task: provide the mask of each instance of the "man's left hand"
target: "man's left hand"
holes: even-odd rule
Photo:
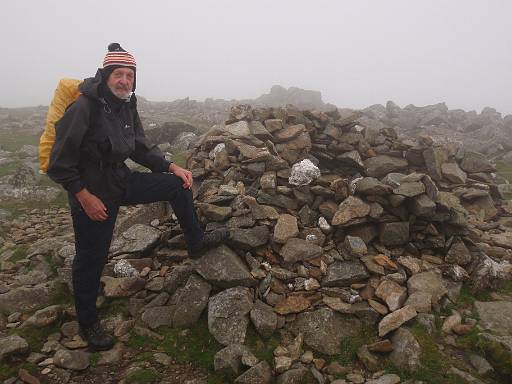
[[[189,170],[184,169],[174,163],[171,163],[169,167],[169,173],[173,173],[181,179],[183,180],[183,187],[186,189],[191,189],[193,183],[193,179],[192,174]]]

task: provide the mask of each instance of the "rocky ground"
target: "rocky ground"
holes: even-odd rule
[[[112,351],[91,353],[79,335],[71,296],[70,269],[74,253],[69,217],[64,209],[28,211],[6,228],[0,255],[0,377],[8,383],[66,382],[261,383],[509,383],[512,376],[512,265],[512,211],[497,186],[495,167],[486,157],[454,143],[439,145],[427,134],[415,139],[401,138],[393,128],[370,129],[352,111],[308,112],[289,107],[254,109],[244,104],[233,108],[225,124],[215,126],[198,139],[187,160],[196,180],[195,194],[199,217],[208,231],[225,225],[232,230],[228,244],[210,250],[196,263],[187,257],[182,231],[172,214],[161,214],[146,222],[122,227],[112,243],[109,262],[104,271],[98,304],[105,326],[118,340]]]

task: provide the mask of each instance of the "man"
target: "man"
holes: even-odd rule
[[[56,139],[51,152],[48,176],[67,190],[74,228],[76,255],[73,262],[72,275],[75,303],[81,334],[95,351],[112,348],[113,338],[101,329],[97,315],[96,302],[102,270],[106,262],[119,206],[160,201],[169,201],[183,230],[190,256],[197,259],[204,251],[227,240],[229,233],[226,229],[204,234],[198,222],[194,209],[191,189],[193,181],[192,173],[165,159],[159,148],[147,142],[136,107],[136,99],[133,93],[136,82],[136,63],[134,57],[117,43],[111,43],[103,62],[103,68],[99,68],[94,78],[85,79],[80,86],[81,95],[68,109],[56,125]],[[150,169],[152,173],[131,172],[123,162],[128,158]]]

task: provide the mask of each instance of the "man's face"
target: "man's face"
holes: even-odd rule
[[[118,98],[125,99],[129,96],[133,88],[135,74],[133,70],[125,67],[116,68],[110,75],[107,81],[107,85],[110,89]]]

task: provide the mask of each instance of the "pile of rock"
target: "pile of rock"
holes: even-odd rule
[[[428,136],[413,140],[399,140],[393,129],[368,130],[357,121],[359,114],[313,113],[287,109],[252,109],[245,105],[234,109],[227,125],[215,127],[203,136],[188,162],[196,178],[203,181],[196,192],[201,217],[209,230],[225,225],[232,229],[230,244],[211,251],[199,263],[196,270],[208,283],[218,288],[226,288],[208,301],[210,332],[224,345],[243,342],[249,318],[259,333],[267,336],[284,325],[296,335],[302,335],[308,347],[327,354],[335,354],[342,339],[353,334],[365,323],[377,323],[379,336],[385,337],[420,313],[427,313],[456,298],[463,282],[467,280],[476,288],[487,286],[496,278],[510,278],[512,246],[505,222],[497,216],[504,212],[494,180],[494,167],[484,156],[453,145],[435,146]],[[238,314],[229,317],[223,310]],[[243,287],[255,287],[254,292]]]
[[[449,110],[445,103],[417,107],[411,104],[401,108],[391,100],[384,105],[373,105],[362,110],[363,115],[361,122],[375,129],[380,129],[386,127],[394,127],[400,135],[413,137],[426,132],[437,142],[457,142],[462,143],[466,149],[476,150],[489,156],[500,158],[503,154],[509,153],[512,148],[512,137],[509,132],[512,125],[512,115],[503,116],[493,108],[485,107],[479,114],[475,111],[466,111],[459,109]]]
[[[359,114],[342,115],[339,111],[314,113],[288,109],[256,109],[244,105],[234,108],[226,125],[216,126],[202,136],[187,162],[197,181],[195,195],[200,219],[209,231],[226,225],[232,230],[228,244],[210,250],[194,264],[188,258],[181,229],[172,216],[153,222],[151,226],[137,224],[115,238],[111,248],[112,262],[108,264],[102,277],[104,298],[128,298],[131,318],[119,318],[109,324],[121,341],[126,341],[130,331],[142,336],[162,339],[157,330],[162,326],[187,327],[197,322],[206,310],[210,334],[225,347],[216,354],[214,367],[237,383],[268,383],[276,376],[278,383],[299,382],[309,373],[322,383],[343,374],[352,383],[399,383],[400,377],[379,372],[385,355],[401,370],[418,370],[421,351],[418,341],[406,325],[413,319],[432,329],[434,321],[433,311],[457,300],[463,281],[481,289],[500,278],[511,279],[512,232],[493,177],[494,166],[482,156],[450,145],[435,146],[427,136],[414,140],[399,140],[393,129],[369,130],[358,121]],[[327,365],[322,356],[339,354],[340,344],[367,327],[376,327],[379,339],[360,348],[357,355],[366,372],[334,362]],[[250,324],[265,339],[279,331],[282,343],[274,351],[273,364],[257,359],[244,344]],[[454,313],[444,320],[443,333],[458,335],[470,332],[476,323],[471,314]],[[0,311],[25,311],[16,306],[21,293],[8,284],[0,296]],[[70,243],[57,253],[60,276],[68,280],[75,249]],[[17,318],[10,318],[8,327],[24,326]],[[45,252],[29,250],[29,257]]]

